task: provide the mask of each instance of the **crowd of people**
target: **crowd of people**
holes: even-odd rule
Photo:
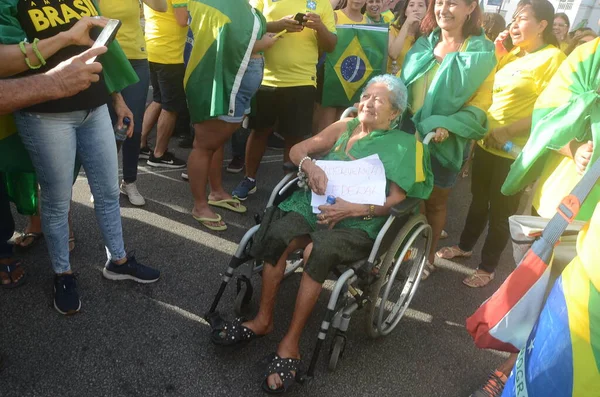
[[[182,169],[193,196],[192,216],[201,226],[220,233],[228,227],[216,208],[242,213],[248,211],[242,202],[258,190],[257,171],[274,131],[283,139],[284,161],[294,163],[305,187],[266,213],[251,254],[264,262],[260,309],[255,319],[228,323],[210,337],[215,345],[241,346],[274,330],[273,307],[290,253],[303,249],[304,269],[291,324],[268,368],[262,387],[267,392],[285,392],[302,369],[298,342],[332,265],[349,263],[367,255],[391,208],[410,196],[424,200],[421,209],[432,228],[433,240],[422,278],[427,279],[436,269],[436,257],[447,259],[469,257],[488,226],[478,268],[462,282],[475,289],[490,284],[510,237],[508,218],[517,213],[524,188],[502,189],[515,172],[515,157],[524,162],[530,146],[534,106],[552,94],[553,78],[569,54],[578,55],[580,45],[599,47],[596,32],[586,27],[570,33],[569,17],[555,11],[549,0],[521,0],[509,24],[498,14],[485,14],[476,0],[227,0],[143,0],[144,29],[140,23],[139,0],[98,0],[94,2],[47,0],[43,8],[34,2],[0,0],[0,108],[4,115],[0,125],[0,276],[3,289],[22,286],[27,276],[9,241],[15,232],[10,200],[29,220],[26,230],[13,243],[24,250],[44,237],[54,273],[54,308],[62,314],[76,314],[82,306],[68,254],[76,245],[70,218],[72,184],[83,166],[108,257],[102,274],[108,279],[152,283],[159,280],[160,271],[142,264],[124,250],[119,199],[121,193],[136,207],[146,203],[136,184],[139,159],[147,160],[147,166]],[[322,106],[323,58],[337,47],[336,25],[378,24],[389,27],[387,74],[374,77],[363,87],[355,116],[337,121],[343,109]],[[354,204],[341,199],[313,214],[309,191],[324,195],[328,178],[314,159],[350,161],[378,154],[384,166],[387,180],[385,205]],[[529,184],[535,183],[532,212],[551,218],[560,200],[579,180],[595,154],[592,131],[575,131],[567,144],[550,151]],[[441,247],[449,196],[462,172],[471,164],[471,202],[458,245]],[[510,357],[473,396],[500,396],[517,356]],[[232,139],[235,157],[226,170],[246,173],[231,193],[222,186],[224,147]],[[106,47],[89,49],[98,30],[111,18],[122,21],[117,40]],[[186,162],[168,151],[170,139],[177,130],[184,146],[192,149]],[[579,219],[589,222],[600,198],[600,188],[593,191]],[[122,152],[123,178],[119,185],[117,153]],[[421,141],[432,131],[435,136],[426,149]],[[151,149],[148,138],[156,126],[156,145]],[[125,140],[116,137],[114,130],[125,130]],[[150,85],[153,102],[145,106]],[[598,64],[590,79],[599,76]],[[41,81],[48,90],[36,90]]]

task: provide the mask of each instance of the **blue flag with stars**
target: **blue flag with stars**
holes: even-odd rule
[[[337,25],[338,42],[334,51],[326,55],[322,105],[326,106],[344,107],[351,106],[358,102],[362,89],[371,78],[377,75],[384,74],[387,66],[388,26],[358,25]]]

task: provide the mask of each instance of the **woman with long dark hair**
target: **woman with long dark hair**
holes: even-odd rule
[[[390,26],[388,48],[388,73],[396,74],[400,71],[402,63],[406,55],[414,43],[420,36],[420,24],[427,11],[427,0],[409,0],[405,2],[401,12],[395,22]]]
[[[489,229],[482,252],[480,265],[476,271],[462,282],[469,287],[484,287],[492,280],[501,255],[510,237],[508,218],[517,212],[521,195],[505,196],[499,191],[509,172],[517,151],[525,145],[529,137],[534,104],[540,94],[565,58],[564,54],[557,48],[558,42],[552,31],[552,22],[554,18],[554,8],[548,0],[521,0],[516,9],[510,29],[499,35],[496,46],[499,62],[495,76],[492,105],[487,114],[490,132],[475,148],[471,188],[473,197],[459,244],[441,249],[436,256],[447,259],[471,256],[474,247],[489,221]],[[509,53],[503,48],[502,42],[509,33],[515,47]]]
[[[421,24],[423,36],[418,39],[408,53],[403,63],[401,77],[407,85],[409,94],[409,111],[404,116],[403,130],[416,131],[421,138],[431,131],[436,133],[434,141],[430,146],[432,168],[434,176],[434,189],[429,199],[425,201],[424,211],[433,230],[433,241],[424,277],[425,278],[435,269],[433,265],[437,243],[445,223],[449,193],[456,181],[463,163],[468,156],[469,140],[483,138],[486,132],[486,112],[492,101],[493,72],[496,62],[493,43],[486,38],[481,27],[482,12],[476,0],[437,0],[431,2]]]

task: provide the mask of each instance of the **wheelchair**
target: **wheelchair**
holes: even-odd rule
[[[365,309],[364,329],[371,338],[378,338],[390,334],[400,321],[408,307],[418,287],[432,241],[432,231],[424,215],[419,213],[420,199],[406,198],[403,202],[391,209],[391,213],[378,235],[369,256],[358,260],[348,266],[336,266],[333,271],[336,277],[310,362],[306,377],[312,379],[320,353],[329,333],[333,333],[329,351],[329,370],[334,372],[345,349],[347,332],[352,315],[358,310]],[[229,283],[236,277],[236,292],[234,308],[237,315],[241,315],[253,296],[252,276],[261,273],[263,264],[250,256],[249,252],[253,242],[253,237],[260,226],[261,218],[258,214],[254,216],[257,224],[245,233],[228,265],[217,293],[205,317],[213,329],[217,329],[223,321],[216,309]],[[266,208],[277,205],[291,195],[298,187],[295,172],[298,168],[292,164],[285,164],[284,169],[289,172],[273,189]],[[284,279],[302,267],[302,252],[296,252],[288,257]],[[429,134],[424,141],[426,145],[434,134]],[[353,110],[347,109],[342,118]]]

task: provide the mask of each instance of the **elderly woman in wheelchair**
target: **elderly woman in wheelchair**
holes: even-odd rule
[[[303,250],[304,269],[290,326],[268,368],[268,374],[262,386],[268,392],[284,392],[301,369],[299,345],[301,334],[318,299],[323,284],[333,267],[352,263],[369,255],[379,231],[385,223],[392,208],[408,197],[427,198],[432,190],[432,178],[427,153],[416,137],[396,129],[401,115],[406,107],[407,95],[406,88],[400,80],[390,75],[374,77],[363,90],[358,107],[358,117],[342,119],[316,135],[294,146],[290,153],[291,161],[305,174],[309,190],[299,189],[277,206],[270,207],[265,215],[269,222],[263,222],[257,232],[250,254],[255,258],[264,262],[262,273],[262,289],[258,314],[250,321],[238,320],[228,323],[212,335],[212,342],[218,345],[231,346],[246,344],[253,339],[271,333],[274,327],[273,312],[277,293],[285,272],[287,256],[298,250]],[[387,183],[385,204],[381,206],[349,203],[339,197],[334,204],[319,207],[321,214],[313,215],[310,190],[320,195],[324,195],[328,181],[325,172],[314,163],[310,156],[319,156],[326,160],[351,161],[369,156],[377,153],[384,166]]]

